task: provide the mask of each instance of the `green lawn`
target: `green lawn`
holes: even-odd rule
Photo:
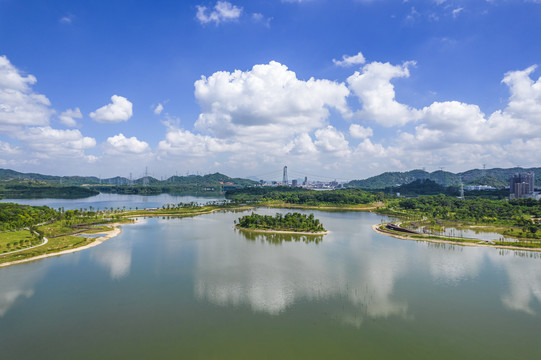
[[[48,243],[42,246],[13,254],[3,255],[0,254],[0,264],[2,263],[25,259],[45,254],[58,252],[60,251],[74,248],[88,244],[95,240],[94,238],[87,238],[79,236],[63,236],[57,238],[49,239]],[[5,239],[4,234],[0,234],[0,243],[4,243]]]
[[[7,252],[13,251],[39,244],[41,242],[36,237],[32,237],[28,230],[22,230],[18,231],[0,233],[0,254]]]

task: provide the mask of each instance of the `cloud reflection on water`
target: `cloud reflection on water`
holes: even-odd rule
[[[91,254],[91,259],[109,271],[112,280],[118,280],[123,278],[129,274],[131,266],[131,245],[124,241],[122,242],[115,242],[113,238],[108,243],[99,246],[93,249],[94,250]]]
[[[271,242],[264,242],[266,235],[242,232],[238,236],[254,245],[246,247],[246,243],[238,242],[218,242],[211,246],[203,246],[199,248],[195,283],[195,292],[197,297],[222,306],[232,306],[249,305],[253,311],[277,315],[296,302],[304,300],[323,300],[343,298],[356,309],[371,317],[387,317],[393,315],[405,315],[407,311],[407,303],[391,299],[396,280],[405,269],[406,264],[404,254],[399,250],[390,253],[382,249],[371,248],[370,243],[360,242],[346,250],[348,261],[333,257],[333,249],[323,250],[321,246],[311,243],[302,237],[295,239],[296,234],[286,238],[270,237]],[[345,317],[341,314],[334,314],[338,317]],[[323,244],[328,240],[326,236]],[[283,242],[283,246],[276,245]]]
[[[32,271],[28,271],[29,267],[27,266],[17,267],[16,265],[10,268],[0,268],[0,319],[20,300],[34,296],[34,286],[40,281],[48,267],[43,265],[43,264],[37,264]]]
[[[480,247],[469,247],[445,244],[438,244],[426,243],[429,255],[424,257],[430,273],[435,280],[451,283],[456,285],[466,280],[479,276],[484,262],[488,262],[493,266],[503,270],[507,277],[508,290],[500,296],[504,306],[512,310],[525,312],[531,315],[537,315],[532,306],[532,301],[537,300],[541,305],[541,273],[539,269],[541,258],[541,254],[537,252],[516,250],[491,249]]]
[[[541,305],[541,273],[539,270],[539,265],[540,257],[528,258],[524,256],[528,252],[517,253],[513,254],[516,256],[499,256],[491,253],[492,261],[502,266],[507,274],[509,282],[509,292],[501,297],[503,304],[510,309],[524,312],[534,316],[536,313],[532,307],[532,302],[536,300]]]

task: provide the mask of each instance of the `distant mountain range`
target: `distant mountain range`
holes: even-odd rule
[[[459,173],[454,173],[440,170],[431,173],[421,170],[413,170],[405,172],[386,172],[382,174],[362,180],[353,180],[345,185],[349,187],[357,187],[365,189],[383,189],[407,184],[419,179],[422,180],[429,179],[443,186],[455,186],[460,185],[461,181],[464,185],[487,185],[502,188],[509,186],[509,179],[511,175],[520,172],[533,172],[535,175],[535,186],[541,186],[541,168],[522,168],[517,167],[506,169],[498,168],[481,170],[480,168]]]
[[[443,186],[458,186],[461,182],[465,185],[486,185],[503,188],[509,185],[509,177],[518,172],[534,172],[536,186],[541,186],[541,168],[522,168],[516,167],[507,169],[497,168],[483,170],[477,169],[456,173],[439,170],[430,173],[423,170],[413,170],[405,172],[386,172],[379,175],[362,180],[353,180],[345,185],[349,187],[357,187],[365,189],[383,189],[408,184],[417,180],[429,179]],[[232,178],[220,173],[204,175],[173,176],[165,180],[161,180],[148,176],[133,180],[123,177],[116,177],[103,179],[93,176],[55,176],[32,173],[23,173],[7,169],[0,169],[0,181],[35,181],[50,184],[59,184],[68,186],[93,185],[133,185],[168,186],[173,187],[177,186],[220,187],[241,187],[254,185],[258,183],[250,179],[238,178]]]
[[[256,184],[256,182],[251,180],[239,178],[232,178],[219,173],[204,175],[173,176],[165,180],[161,180],[148,176],[133,180],[123,177],[116,177],[103,179],[93,176],[83,177],[85,176],[57,176],[45,175],[34,173],[23,173],[7,169],[0,169],[0,181],[32,181],[69,186],[92,185],[151,185],[164,185],[171,186],[180,185],[217,186],[246,186]]]

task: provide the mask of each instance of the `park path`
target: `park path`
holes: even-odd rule
[[[48,243],[48,240],[45,236],[44,238],[44,242],[38,245],[33,246],[31,247],[18,250],[5,253],[0,254],[0,256],[16,253],[24,251],[35,248],[42,246]]]

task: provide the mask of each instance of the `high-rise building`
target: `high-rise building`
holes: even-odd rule
[[[534,191],[534,175],[533,171],[528,173],[516,173],[510,177],[510,199],[518,199],[531,196]]]
[[[514,192],[514,198],[516,199],[520,199],[526,197],[530,194],[529,189],[530,188],[529,183],[525,182],[520,182],[522,183],[515,183]]]
[[[291,187],[297,187],[298,185],[298,180],[296,179],[292,179],[291,185],[293,186]]]

